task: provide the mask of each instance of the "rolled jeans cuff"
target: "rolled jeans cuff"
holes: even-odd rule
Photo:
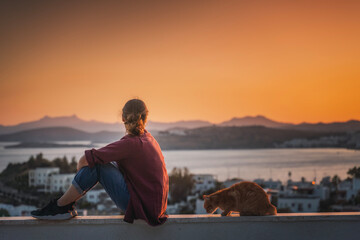
[[[74,180],[76,179],[73,179],[72,184],[78,192],[79,194],[83,194],[87,191],[85,191],[82,189],[81,188],[79,184]]]

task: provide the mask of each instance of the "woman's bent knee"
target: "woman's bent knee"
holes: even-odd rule
[[[85,166],[78,171],[73,180],[72,183],[79,193],[83,194],[84,193],[91,189],[97,183],[99,179],[97,171],[97,169],[88,167],[89,166]]]

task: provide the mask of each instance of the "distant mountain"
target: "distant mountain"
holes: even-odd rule
[[[171,129],[189,129],[203,127],[214,125],[212,123],[208,121],[196,120],[191,120],[189,121],[185,121],[167,122],[169,123],[163,122],[157,122],[149,121],[147,124],[147,129],[151,130],[155,130],[160,131]]]
[[[240,118],[233,118],[227,121],[225,121],[219,124],[219,126],[255,126],[253,125],[259,126],[263,126],[271,128],[279,128],[291,126],[292,124],[283,123],[274,121],[267,118],[261,115],[258,115],[254,117],[252,116],[247,116]]]
[[[16,125],[10,126],[6,126],[0,125],[0,134],[6,134],[13,133],[21,131],[39,128],[52,127],[68,127],[88,132],[111,131],[124,133],[125,129],[123,123],[107,123],[93,120],[89,121],[83,120],[74,115],[71,116],[53,117],[46,116],[38,120],[29,122],[21,123]],[[208,126],[213,124],[211,122],[198,120],[194,120],[192,121],[183,121],[171,122],[167,123],[165,122],[160,122],[148,121],[146,129],[154,131],[160,131],[178,127],[183,128],[194,128]]]
[[[162,122],[148,121],[146,128],[155,135],[160,131],[164,131],[174,129],[179,133],[186,129],[190,129],[213,126],[235,126],[239,127],[248,126],[264,126],[270,128],[275,128],[290,129],[321,132],[354,132],[360,130],[360,121],[352,120],[345,122],[321,123],[313,123],[315,124],[306,123],[296,124],[279,122],[269,119],[264,116],[259,115],[257,116],[248,116],[240,118],[233,118],[227,121],[222,122],[218,124],[214,124],[208,121],[197,120],[168,122]],[[46,116],[38,120],[19,124],[11,126],[6,126],[0,125],[0,134],[8,134],[31,129],[51,127],[67,127],[91,133],[103,131],[117,132],[123,134],[125,131],[123,123],[107,123],[93,120],[89,121],[83,120],[74,115],[71,116],[55,117]]]
[[[74,115],[70,116],[54,117],[45,116],[39,120],[17,124],[12,126],[0,126],[0,134],[15,133],[24,130],[28,130],[37,128],[56,127],[67,127],[74,128],[80,130],[89,132],[110,131],[121,132],[125,132],[123,125],[119,123],[106,123],[92,120],[90,121],[83,120]]]
[[[241,118],[232,118],[231,120],[225,121],[217,125],[220,126],[264,126],[270,128],[275,128],[288,129],[308,131],[321,132],[355,132],[360,130],[360,121],[355,120],[351,120],[346,122],[320,123],[305,123],[297,124],[277,122],[260,115],[254,117],[248,116]]]
[[[29,130],[22,131],[15,133],[0,135],[0,142],[10,142],[14,141],[27,142],[42,142],[65,141],[81,141],[104,142],[110,142],[115,141],[120,139],[124,134],[117,132],[102,131],[94,133],[85,132],[80,130],[75,129],[66,127],[51,127],[49,128],[40,128]]]

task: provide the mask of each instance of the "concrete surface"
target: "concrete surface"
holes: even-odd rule
[[[168,220],[164,225],[156,227],[149,226],[143,221],[139,220],[132,224],[125,223],[122,216],[97,216],[77,217],[73,219],[64,221],[53,221],[37,220],[31,217],[0,217],[0,239],[87,239],[172,239],[246,239],[280,239],[292,240],[303,239],[301,240],[312,239],[321,240],[342,239],[346,240],[359,239],[360,219],[360,212],[343,212],[339,213],[315,213],[293,214],[280,214],[277,216],[247,216],[239,217],[237,214],[230,217],[222,217],[219,215],[171,215]]]

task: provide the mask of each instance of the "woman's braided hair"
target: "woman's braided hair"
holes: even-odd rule
[[[122,110],[122,116],[125,126],[126,130],[131,134],[138,136],[143,134],[144,132],[148,114],[148,110],[145,104],[142,100],[138,99],[130,99],[124,106]]]

